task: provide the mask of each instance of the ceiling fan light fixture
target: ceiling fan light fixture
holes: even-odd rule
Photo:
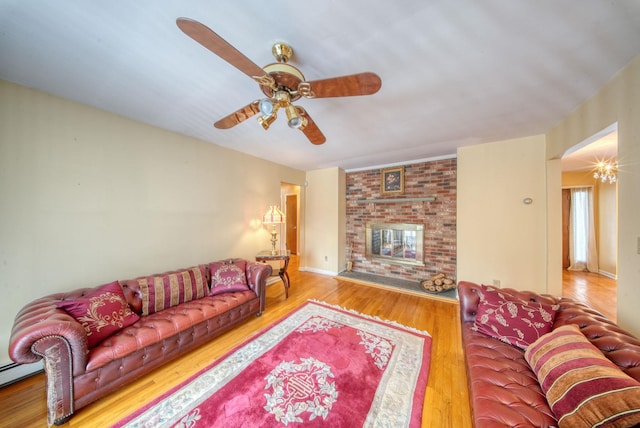
[[[286,111],[288,122],[288,127],[302,130],[305,128],[308,122],[306,118],[301,116],[297,110],[295,106],[290,104],[286,107]]]
[[[268,98],[264,98],[259,101],[259,109],[263,116],[271,116],[274,112],[274,105],[272,101]]]
[[[266,115],[258,117],[258,121],[263,128],[264,130],[268,130],[272,123],[276,120],[277,116],[277,115],[274,110],[274,112],[270,115]]]
[[[298,117],[288,121],[288,123],[289,127],[297,129],[302,130],[306,127],[307,123],[307,119],[305,118]]]
[[[291,100],[290,95],[287,91],[281,90],[283,91],[277,91],[274,96],[274,101],[272,101],[276,106],[276,108],[285,108],[290,105]]]

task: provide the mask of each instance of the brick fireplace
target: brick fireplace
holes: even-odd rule
[[[455,158],[404,165],[404,193],[390,196],[381,194],[381,169],[349,172],[346,175],[346,224],[348,249],[347,254],[355,272],[374,274],[394,278],[413,280],[426,279],[435,274],[443,273],[452,278],[456,278],[456,182],[457,162]],[[388,225],[401,224],[424,225],[422,255],[424,264],[416,263],[402,263],[392,260],[367,255],[366,238],[368,224],[372,225],[383,224]],[[434,201],[422,200],[429,197],[435,197]],[[383,201],[371,202],[366,201],[377,199]]]

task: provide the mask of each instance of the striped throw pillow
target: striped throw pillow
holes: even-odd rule
[[[208,289],[206,283],[205,270],[205,266],[201,265],[181,271],[171,272],[162,275],[145,277],[137,279],[142,295],[142,315],[148,315],[173,306],[196,299],[204,297]]]
[[[640,383],[623,372],[586,338],[576,325],[566,325],[546,334],[530,345],[525,352],[525,358],[535,373],[548,402],[558,421],[559,427],[630,427],[640,422]]]

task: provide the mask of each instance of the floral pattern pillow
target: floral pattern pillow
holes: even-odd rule
[[[234,262],[227,261],[223,262],[216,262],[209,265],[211,277],[211,281],[210,296],[229,292],[250,290],[249,289],[246,278],[245,270],[246,266],[246,261],[242,261]]]
[[[139,320],[139,316],[131,310],[125,298],[119,282],[115,281],[101,286],[85,295],[76,299],[59,301],[57,307],[64,310],[77,320],[84,328],[87,335],[89,349],[93,347],[115,333]]]
[[[494,337],[502,341],[518,347],[524,349],[543,335],[551,331],[555,316],[559,306],[546,304],[539,302],[526,301],[504,291],[483,286],[473,329],[484,334]]]

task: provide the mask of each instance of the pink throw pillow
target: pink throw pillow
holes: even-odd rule
[[[551,331],[555,316],[559,305],[550,305],[538,302],[526,301],[501,290],[482,286],[482,291],[473,329],[480,332],[520,348],[525,349],[541,336]]]
[[[86,295],[75,299],[58,302],[57,307],[64,310],[76,319],[85,329],[87,336],[89,349],[93,347],[108,337],[139,320],[139,316],[132,311],[126,301],[120,284],[115,281],[99,287]]]
[[[228,292],[241,291],[249,290],[248,283],[247,285],[245,270],[246,266],[246,261],[238,261],[236,262],[225,261],[221,262],[214,262],[209,265],[211,277],[211,281],[210,296]]]

